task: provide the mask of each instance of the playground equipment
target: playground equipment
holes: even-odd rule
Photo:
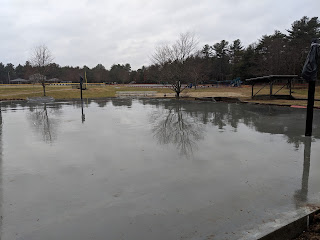
[[[235,87],[240,87],[242,83],[241,79],[239,78],[241,77],[237,77],[237,78],[233,80],[230,82],[230,86]]]

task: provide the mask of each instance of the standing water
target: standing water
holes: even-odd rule
[[[151,239],[254,239],[272,230],[272,226],[307,213],[310,205],[319,203],[320,181],[320,136],[319,111],[315,111],[314,138],[304,138],[305,110],[284,107],[187,101],[140,99],[106,99],[104,100],[68,101],[43,104],[20,102],[2,102],[0,116],[0,240],[21,239],[27,240],[74,239],[128,239],[132,240]]]

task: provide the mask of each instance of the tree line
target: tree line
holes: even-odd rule
[[[101,64],[97,64],[93,69],[86,66],[81,67],[63,66],[53,62],[48,64],[46,74],[47,79],[56,78],[66,81],[79,82],[79,74],[83,75],[85,71],[89,82],[93,82],[97,83],[104,82],[131,83],[129,82],[144,83],[169,83],[176,92],[182,92],[182,83],[192,83],[196,85],[200,83],[209,83],[213,81],[221,81],[234,79],[238,77],[242,80],[253,77],[274,74],[295,74],[300,75],[301,71],[303,65],[310,47],[311,39],[320,37],[320,23],[317,16],[310,18],[305,16],[298,20],[293,22],[291,26],[285,33],[275,30],[273,34],[269,35],[264,35],[254,43],[245,47],[239,38],[230,42],[226,40],[211,44],[206,44],[199,49],[195,35],[188,33],[181,34],[177,41],[171,45],[158,46],[155,51],[151,59],[153,64],[147,66],[143,66],[137,70],[132,70],[130,63],[122,64],[114,64],[108,69]],[[19,64],[15,66],[11,63],[4,64],[0,62],[0,83],[7,83],[11,80],[18,78],[29,79],[29,76],[38,72],[38,68],[28,60],[24,65]]]

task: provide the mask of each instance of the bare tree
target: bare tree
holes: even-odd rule
[[[180,93],[186,88],[182,88],[182,83],[186,82],[187,77],[186,66],[185,61],[194,54],[197,46],[198,42],[193,33],[188,32],[180,34],[179,38],[174,44],[170,45],[165,45],[157,47],[154,53],[151,58],[154,64],[159,64],[161,72],[161,76],[165,82],[167,82],[171,85],[171,89],[176,92],[176,97],[179,98]]]
[[[45,81],[46,79],[45,74],[47,74],[49,67],[53,60],[53,57],[50,51],[46,45],[42,44],[43,45],[39,45],[34,48],[30,60],[31,65],[36,69],[37,73],[34,78],[35,79],[31,79],[35,82],[40,82],[43,88],[43,92],[44,96],[46,96],[45,85]]]

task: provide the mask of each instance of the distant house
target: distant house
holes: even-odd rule
[[[30,80],[23,79],[21,78],[16,78],[18,79],[10,80],[11,85],[12,84],[26,84],[30,83]]]
[[[41,73],[37,73],[29,76],[29,81],[32,82],[40,82],[44,79],[46,82],[46,76],[39,74]]]

